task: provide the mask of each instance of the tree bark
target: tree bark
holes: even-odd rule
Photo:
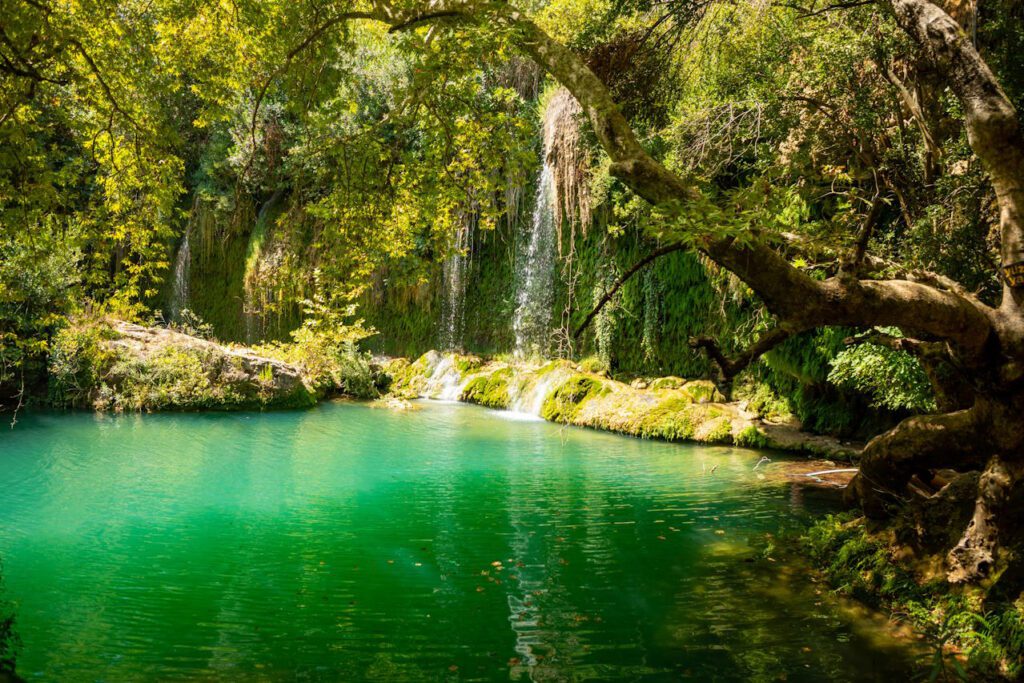
[[[1000,209],[1001,259],[1003,270],[1024,262],[1024,142],[1017,113],[993,74],[961,27],[939,7],[925,0],[889,0],[898,25],[922,48],[922,56],[927,66],[946,78],[951,89],[963,105],[969,143],[989,172]],[[1001,325],[1013,328],[1014,346],[1019,354],[1024,331],[1021,315],[1024,304],[1024,286],[1013,286],[1004,278]]]
[[[946,414],[910,417],[892,429],[874,438],[867,444],[861,457],[860,470],[848,486],[846,497],[851,502],[859,502],[867,516],[874,519],[884,519],[890,516],[892,509],[901,505],[910,479],[916,474],[938,468],[970,469],[983,463],[991,452],[992,442],[988,434],[989,422],[989,409],[983,402],[968,409]]]
[[[946,578],[953,583],[973,582],[986,578],[996,564],[1001,532],[1013,516],[1007,506],[1012,490],[1024,480],[1024,465],[1020,462],[1007,461],[999,456],[993,456],[989,461],[979,481],[974,514],[958,544],[949,552],[947,559],[949,570]]]

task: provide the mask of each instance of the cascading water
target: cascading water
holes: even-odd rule
[[[428,398],[445,401],[457,401],[461,394],[464,382],[452,356],[441,354],[435,351],[430,351],[426,357],[427,368],[429,373],[420,393],[420,398]]]
[[[471,238],[471,223],[468,222],[456,232],[450,255],[444,262],[442,272],[444,283],[439,336],[441,348],[448,351],[461,351],[463,347],[464,320],[465,316],[464,305],[469,257],[468,251]]]
[[[517,287],[517,304],[513,320],[513,329],[515,337],[515,354],[520,357],[544,353],[548,345],[553,299],[553,289],[556,264],[557,226],[555,222],[553,170],[545,155],[545,161],[538,182],[529,236],[517,259],[516,283]]]
[[[191,225],[184,235],[183,241],[179,247],[174,265],[172,295],[170,303],[170,320],[177,322],[181,322],[182,311],[188,308],[190,291],[191,251],[189,237]]]

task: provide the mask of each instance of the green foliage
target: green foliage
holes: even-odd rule
[[[20,395],[26,385],[31,386],[44,371],[49,338],[59,329],[72,305],[73,294],[79,281],[77,267],[80,256],[73,237],[63,235],[53,226],[30,233],[6,229],[0,217],[0,407],[16,394]]]
[[[54,405],[64,407],[90,407],[96,397],[96,393],[106,379],[108,371],[116,358],[115,354],[106,348],[102,342],[116,336],[107,322],[101,319],[83,319],[72,324],[58,332],[53,341],[49,359],[49,400]]]
[[[214,338],[214,333],[213,326],[205,321],[197,314],[188,308],[180,310],[180,322],[172,323],[170,327],[184,334],[207,340]]]
[[[872,405],[893,410],[907,409],[916,412],[935,411],[935,402],[929,380],[918,360],[906,352],[875,345],[862,344],[840,352],[834,359],[828,380],[838,386],[858,390],[872,397]]]
[[[298,366],[320,392],[336,392],[360,398],[374,398],[379,396],[382,377],[371,367],[370,356],[358,350],[358,343],[375,332],[371,329],[364,328],[362,320],[352,320],[356,308],[352,305],[340,310],[322,291],[317,291],[313,298],[304,302],[306,319],[301,327],[292,332],[293,343],[272,343],[261,347],[264,352]]]

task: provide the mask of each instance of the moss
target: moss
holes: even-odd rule
[[[453,362],[456,369],[463,378],[467,375],[479,369],[483,363],[482,359],[476,356],[453,354]]]
[[[509,391],[509,381],[512,377],[512,372],[510,368],[502,368],[491,373],[479,375],[470,379],[463,390],[460,400],[496,409],[507,409],[511,403],[511,397]]]
[[[671,441],[691,439],[694,435],[695,425],[691,417],[689,410],[691,403],[688,398],[679,397],[662,401],[654,408],[641,415],[637,427],[637,434],[644,438],[653,438]]]
[[[594,355],[595,356],[589,356],[580,360],[579,363],[580,370],[587,373],[606,375],[609,371],[608,365],[598,356]]]
[[[541,411],[541,417],[549,421],[573,424],[582,406],[593,397],[602,395],[604,391],[603,385],[599,380],[585,375],[577,374],[558,385],[545,399]]]
[[[675,389],[679,389],[686,385],[687,381],[681,378],[672,376],[668,376],[655,379],[650,383],[650,389],[654,390]]]
[[[708,380],[694,380],[684,383],[683,390],[693,398],[694,402],[699,403],[707,403],[724,402],[725,398],[717,388],[714,383]]]
[[[754,425],[750,425],[737,434],[734,440],[737,446],[749,448],[767,448],[770,444],[769,438],[764,434]]]
[[[701,424],[695,434],[697,440],[707,443],[732,443],[732,423],[728,418],[719,416]]]

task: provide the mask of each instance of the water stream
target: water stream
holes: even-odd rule
[[[812,491],[762,483],[758,451],[666,444],[507,418],[506,414],[468,406],[423,402],[403,413],[344,402],[296,412],[155,415],[29,414],[0,437],[0,545],[5,598],[17,606],[16,628],[23,642],[17,670],[27,680],[67,681],[218,680],[510,680],[879,681],[910,680],[911,652],[874,620],[838,605],[794,560],[765,559],[766,537],[833,508]]]
[[[191,258],[190,236],[191,224],[185,231],[183,239],[178,249],[173,269],[172,294],[169,308],[170,320],[181,323],[182,311],[189,308]]]
[[[447,351],[463,351],[463,339],[465,324],[465,299],[472,233],[469,221],[455,232],[449,255],[443,263],[442,272],[443,286],[439,340],[441,349]]]
[[[553,171],[545,156],[545,162],[538,180],[530,229],[524,246],[517,258],[516,287],[516,307],[513,319],[513,330],[515,338],[515,354],[520,357],[542,355],[548,347],[552,314],[554,280],[556,271],[557,226],[554,219],[554,194]]]

